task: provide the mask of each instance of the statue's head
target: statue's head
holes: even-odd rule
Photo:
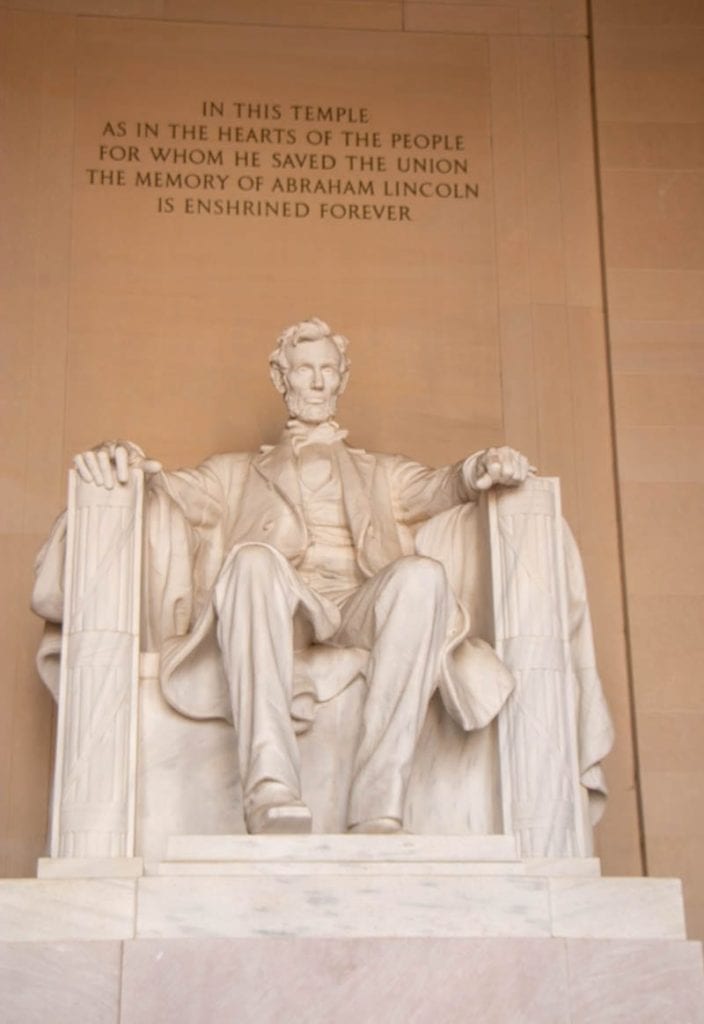
[[[284,397],[290,416],[307,423],[321,423],[331,418],[335,412],[338,396],[344,391],[349,375],[349,362],[346,352],[348,341],[343,335],[334,334],[325,322],[317,318],[311,318],[286,328],[278,339],[277,346],[269,358],[271,377],[275,387]]]

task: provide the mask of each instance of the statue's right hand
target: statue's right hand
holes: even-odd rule
[[[112,441],[105,442],[86,452],[74,456],[74,466],[84,482],[111,489],[117,484],[127,484],[129,477],[129,468],[138,467],[148,474],[159,472],[162,468],[160,463],[147,458],[140,447],[130,441]]]

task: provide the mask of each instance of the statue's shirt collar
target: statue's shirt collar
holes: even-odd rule
[[[331,445],[344,440],[348,436],[348,431],[341,428],[338,423],[333,420],[328,420],[319,424],[307,424],[297,419],[289,419],[280,438],[279,444],[290,444],[296,454],[303,447],[307,445]],[[261,450],[263,454],[271,450],[272,446],[262,446]]]

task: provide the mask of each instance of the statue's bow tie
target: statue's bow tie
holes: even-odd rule
[[[316,444],[321,445],[330,445],[343,440],[347,437],[348,431],[341,429],[335,421],[331,420],[312,426],[295,419],[290,419],[287,424],[284,437],[289,440],[296,454],[303,446]]]

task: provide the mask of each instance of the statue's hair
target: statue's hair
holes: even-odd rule
[[[347,355],[348,339],[342,335],[333,333],[328,324],[317,317],[311,317],[285,329],[278,338],[276,347],[269,356],[270,374],[275,387],[282,394],[286,393],[285,375],[288,368],[287,349],[300,343],[325,339],[330,339],[336,346],[340,355],[340,370],[342,379],[339,394],[343,391],[346,385],[349,372],[350,361]]]

